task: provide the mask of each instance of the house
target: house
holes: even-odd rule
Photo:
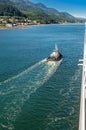
[[[6,25],[7,28],[12,28],[14,26],[10,23],[9,23],[7,24]]]

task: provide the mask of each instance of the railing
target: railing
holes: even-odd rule
[[[85,88],[86,90],[86,32],[85,30],[84,43],[84,52],[83,61],[82,59],[83,63],[82,66],[83,64],[82,78],[81,91],[81,97],[80,106],[80,110],[79,123],[79,130],[86,130],[86,120],[85,122],[86,114],[86,98],[85,94],[86,96],[85,90],[86,92]]]

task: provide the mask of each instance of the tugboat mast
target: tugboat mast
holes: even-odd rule
[[[58,50],[57,44],[55,44],[55,50]]]

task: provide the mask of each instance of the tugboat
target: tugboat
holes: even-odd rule
[[[54,62],[60,61],[63,57],[61,53],[59,51],[56,44],[55,45],[55,49],[54,50],[47,59],[47,63],[49,61],[56,61]]]

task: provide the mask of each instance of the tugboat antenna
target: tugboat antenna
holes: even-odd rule
[[[57,44],[55,44],[55,50],[58,50]]]

